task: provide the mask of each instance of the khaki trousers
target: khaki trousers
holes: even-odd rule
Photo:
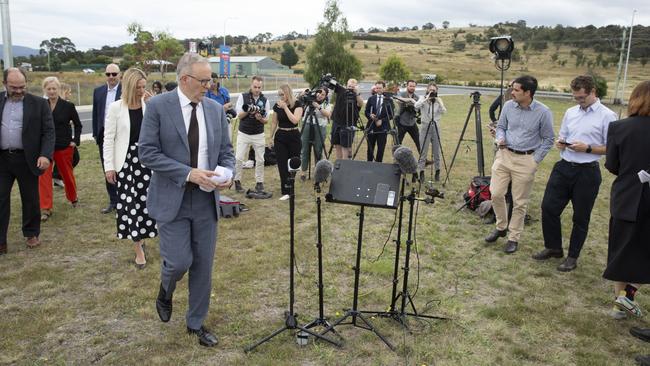
[[[527,209],[529,198],[538,164],[535,161],[532,154],[526,155],[517,154],[506,149],[501,149],[497,151],[496,158],[492,167],[492,174],[490,188],[492,200],[492,205],[495,212],[496,220],[496,227],[499,231],[509,229],[508,240],[518,242],[524,226],[524,220]],[[505,197],[509,184],[512,180],[513,211],[510,223],[508,223],[507,214],[507,207]]]

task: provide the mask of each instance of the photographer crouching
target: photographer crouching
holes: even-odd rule
[[[327,87],[322,87],[313,91],[308,91],[302,94],[301,99],[304,106],[303,128],[301,136],[302,145],[301,154],[301,174],[300,178],[304,181],[306,178],[304,172],[308,170],[311,158],[311,150],[313,149],[316,161],[321,160],[325,142],[325,137],[327,130],[327,125],[332,114],[332,108],[328,101],[328,91]]]
[[[348,79],[346,88],[342,86],[328,74],[322,78],[322,83],[326,85],[336,93],[336,102],[332,114],[333,123],[332,124],[331,141],[336,151],[336,158],[341,160],[344,156],[348,159],[351,159],[351,148],[354,136],[354,127],[359,117],[359,113],[363,105],[363,100],[360,95],[357,79]]]

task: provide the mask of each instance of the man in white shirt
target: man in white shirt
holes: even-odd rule
[[[566,111],[561,126],[558,139],[555,145],[560,150],[561,160],[556,163],[549,178],[542,203],[542,221],[545,249],[532,257],[537,260],[546,260],[553,257],[563,258],[561,227],[560,216],[570,200],[573,208],[573,225],[567,258],[557,267],[558,271],[566,272],[574,270],[577,266],[577,260],[587,235],[591,212],[602,180],[599,165],[600,157],[606,153],[607,134],[609,123],[617,119],[616,114],[601,103],[597,96],[594,79],[586,74],[575,78],[571,83],[573,96],[578,104]]]

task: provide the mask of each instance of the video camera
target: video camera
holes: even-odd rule
[[[322,75],[320,81],[319,80],[319,85],[324,86],[330,89],[334,90],[339,83],[330,73],[328,73]]]
[[[427,95],[427,99],[433,100],[433,99],[437,98],[438,94],[437,91],[433,91],[428,94]]]
[[[299,97],[300,101],[302,102],[305,107],[310,106],[311,106],[312,102],[318,101],[317,100],[317,95],[323,91],[319,88],[317,87],[313,89],[305,89],[304,93]]]
[[[252,103],[250,104],[245,104],[242,106],[242,110],[245,112],[252,114],[259,113],[262,115],[265,115],[265,109],[258,106]]]

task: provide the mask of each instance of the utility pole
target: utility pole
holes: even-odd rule
[[[11,30],[9,8],[9,0],[0,0],[0,4],[2,27],[3,42],[4,60],[4,68],[6,69],[14,66],[13,63],[12,45],[11,36]]]
[[[620,97],[619,99],[619,87],[621,76],[623,61],[623,57],[625,50],[626,33],[627,29],[625,27],[623,30],[623,37],[622,37],[620,53],[617,70],[616,82],[615,91],[612,103],[615,105],[620,105],[622,102]]]
[[[630,30],[630,34],[628,42],[628,47],[625,65],[623,82],[622,91],[622,99],[625,99],[625,91],[627,78],[627,74],[629,61],[631,47],[632,35],[636,10],[633,10],[632,20],[631,23]]]

